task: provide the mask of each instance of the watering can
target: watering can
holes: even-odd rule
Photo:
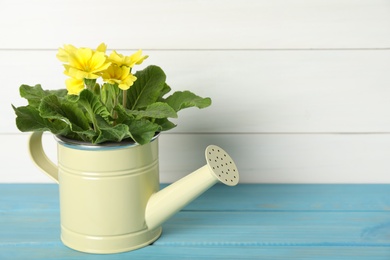
[[[216,183],[221,182],[230,186],[238,185],[239,177],[237,167],[229,155],[220,147],[213,145],[208,146],[205,151],[206,165],[159,191],[158,135],[153,138],[149,144],[139,145],[133,142],[110,143],[103,145],[94,145],[70,140],[56,135],[58,158],[58,165],[51,162],[46,155],[42,146],[42,132],[33,132],[29,140],[29,151],[33,162],[59,185],[61,232],[61,240],[66,246],[82,252],[103,254],[125,252],[146,246],[158,239],[162,231],[161,224]]]

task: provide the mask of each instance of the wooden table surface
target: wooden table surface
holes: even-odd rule
[[[60,228],[58,194],[58,186],[53,184],[0,184],[0,259],[161,259],[344,259],[390,259],[390,185],[302,185],[240,184],[235,187],[216,185],[169,220],[163,226],[163,234],[153,245],[127,253],[107,255],[97,255],[81,253],[68,248],[60,242]]]

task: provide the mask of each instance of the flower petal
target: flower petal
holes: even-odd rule
[[[96,51],[105,53],[107,48],[107,45],[105,43],[101,43],[97,48]]]
[[[65,82],[67,90],[69,95],[78,95],[84,88],[84,83],[82,79],[68,78]]]
[[[64,48],[59,48],[58,52],[56,56],[60,61],[64,62],[68,62],[69,60],[69,56],[77,50],[77,48],[70,44],[66,45],[64,45]]]

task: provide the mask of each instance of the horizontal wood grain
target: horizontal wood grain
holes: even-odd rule
[[[390,51],[148,51],[150,58],[145,61],[145,65],[155,64],[161,66],[167,74],[167,81],[174,90],[183,90],[188,89],[202,96],[211,96],[214,105],[204,110],[190,109],[179,113],[179,119],[173,121],[179,125],[173,132],[261,133],[362,132],[390,132],[390,75],[387,70],[390,66]],[[27,103],[19,97],[18,87],[22,84],[34,85],[40,83],[46,89],[64,88],[65,77],[62,73],[63,69],[60,62],[55,59],[56,51],[0,51],[0,70],[8,76],[3,79],[3,84],[9,89],[0,96],[0,115],[3,122],[0,126],[0,133],[18,133],[14,120],[14,113],[10,104],[20,105]]]
[[[340,184],[334,185],[322,184],[241,184],[236,186],[228,188],[223,185],[216,185],[187,206],[181,211],[232,211],[232,207],[236,211],[277,212],[295,211],[300,212],[371,212],[390,211],[390,200],[388,199],[389,185],[385,184],[365,185],[367,184]],[[24,185],[18,189],[22,196],[30,191],[28,188],[24,192]],[[43,190],[53,194],[54,188],[47,185]],[[227,192],[235,195],[226,200],[222,199]],[[365,192],[357,196],[357,195],[363,188]],[[170,184],[163,184],[162,188]],[[23,207],[27,206],[24,202]]]
[[[60,240],[60,223],[58,193],[58,186],[43,184],[0,184],[0,257],[7,260],[10,255],[14,259],[61,259],[120,259],[137,258],[160,259],[277,259],[376,259],[384,260],[390,257],[388,232],[390,216],[388,194],[389,185],[240,185],[236,187],[217,185],[213,187],[163,224],[163,234],[153,245],[137,250],[120,254],[106,255],[94,255],[81,253],[65,247]],[[277,205],[278,208],[266,205]]]
[[[342,212],[338,213],[332,212],[285,212],[208,212],[208,213],[192,211],[193,212],[182,212],[172,217],[171,221],[164,225],[166,235],[161,241],[157,240],[156,245],[182,246],[189,245],[197,246],[218,245],[267,246],[271,245],[278,246],[319,246],[323,245],[346,246],[350,245],[361,246],[390,246],[389,239],[385,236],[390,227],[388,223],[390,212],[381,213],[377,212]]]
[[[232,187],[227,187],[221,184],[216,184],[180,211],[184,212],[201,211],[214,212],[239,211],[244,212],[248,211],[253,212],[339,212],[390,212],[390,201],[388,198],[389,188],[389,184],[339,184],[335,185],[325,184],[242,184]],[[59,197],[58,185],[54,184],[44,184],[0,184],[0,212],[28,212],[32,211],[51,212],[54,214],[59,211]],[[165,183],[160,185],[160,189],[166,188],[169,184]],[[222,198],[228,193],[228,199]],[[360,192],[364,189],[364,193]]]
[[[313,134],[255,134],[251,135],[217,134],[194,135],[188,134],[177,135],[166,134],[160,138],[160,165],[162,177],[165,182],[171,182],[204,165],[203,152],[206,146],[210,144],[216,144],[228,152],[236,163],[241,174],[239,179],[245,183],[251,182],[260,183],[390,183],[390,164],[388,158],[390,151],[390,135],[340,134],[325,134],[321,135]]]
[[[327,260],[332,259],[355,260],[387,260],[390,256],[389,251],[387,247],[369,246],[334,246],[330,247],[318,246],[264,246],[260,247],[248,246],[225,246],[215,245],[206,247],[204,246],[179,246],[172,247],[162,246],[152,246],[127,253],[112,255],[96,255],[84,254],[66,248],[60,242],[56,243],[44,243],[36,245],[24,244],[17,247],[17,251],[12,245],[0,249],[0,257],[12,255],[12,259],[24,259],[27,255],[29,259],[40,259],[77,260],[83,259],[88,260],[98,260],[141,259],[155,260],[170,259],[219,259],[224,260],[229,259],[233,260],[242,259],[262,259],[285,260]]]
[[[25,148],[27,137],[16,129],[14,112],[10,106],[26,104],[18,95],[18,87],[22,84],[42,84],[44,88],[53,89],[63,88],[65,78],[61,64],[55,57],[57,48],[66,43],[82,46],[94,47],[104,40],[111,50],[116,49],[128,54],[141,47],[150,57],[144,64],[156,64],[162,67],[168,75],[168,82],[174,90],[188,89],[202,96],[211,96],[214,105],[204,110],[193,109],[181,112],[177,121],[178,127],[161,137],[161,174],[163,182],[171,182],[196,169],[204,163],[201,155],[205,146],[216,142],[230,151],[240,167],[242,182],[277,183],[382,183],[390,183],[388,157],[389,152],[390,114],[390,35],[387,28],[390,23],[389,2],[385,0],[274,0],[246,0],[239,2],[231,0],[199,1],[113,0],[53,2],[49,0],[4,0],[0,9],[0,22],[1,26],[0,53],[3,92],[0,96],[0,139],[3,145],[0,150],[4,162],[1,167],[0,182],[50,182],[32,163]],[[49,143],[49,157],[55,160],[55,145],[52,139]]]
[[[183,2],[178,0],[160,1],[153,0],[111,1],[104,0],[94,1],[75,1],[55,2],[48,0],[25,1],[21,0],[3,0],[0,12],[0,23],[2,27],[2,36],[0,40],[0,49],[53,49],[64,43],[71,43],[89,45],[102,41],[112,42],[113,48],[184,49],[234,49],[349,48],[390,48],[390,36],[388,32],[388,26],[390,22],[389,9],[389,2],[384,0],[309,0],[278,0],[274,1],[256,0],[235,1],[231,0],[208,1],[204,0]]]
[[[369,134],[254,134],[250,135],[234,134],[171,134],[163,133],[160,138],[160,174],[162,182],[172,182],[188,174],[205,165],[204,150],[208,145],[213,144],[220,146],[230,154],[236,163],[240,172],[240,182],[245,183],[390,183],[390,164],[388,158],[390,151],[390,134],[384,134],[373,135]],[[49,178],[40,172],[30,160],[27,150],[28,134],[8,135],[2,134],[0,138],[0,153],[2,157],[2,170],[0,174],[0,182],[51,182]],[[51,135],[45,135],[44,142],[47,155],[56,162],[56,144]]]
[[[270,212],[206,212],[190,211],[192,212],[181,212],[173,216],[170,220],[163,224],[163,236],[153,244],[160,246],[211,246],[215,245],[224,246],[342,246],[390,246],[389,240],[386,235],[390,228],[388,221],[390,212]],[[32,241],[39,244],[49,241],[59,241],[60,233],[60,219],[59,212],[31,211],[27,212],[3,212],[0,222],[2,229],[0,237],[0,243],[17,244],[22,244]],[[15,226],[19,228],[6,228]],[[229,199],[226,195],[224,199]]]

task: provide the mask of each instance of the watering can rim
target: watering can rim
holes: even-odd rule
[[[106,150],[122,148],[141,146],[141,145],[137,143],[133,140],[131,139],[127,139],[120,142],[106,142],[98,144],[93,144],[88,142],[75,140],[74,139],[70,139],[60,135],[54,135],[54,139],[60,144],[66,147],[74,149],[85,150]],[[161,132],[156,132],[150,142],[154,141],[159,137],[160,133]]]

